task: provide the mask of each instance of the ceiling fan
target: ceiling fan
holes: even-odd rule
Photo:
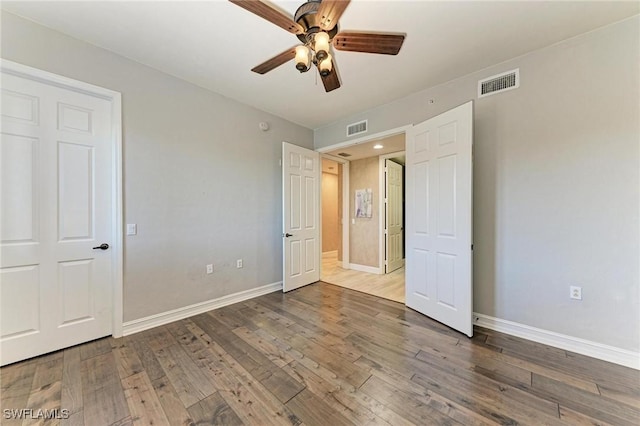
[[[338,21],[351,0],[309,0],[301,5],[297,10],[293,18],[278,10],[266,2],[259,0],[228,0],[231,2],[296,35],[302,44],[291,48],[275,56],[252,69],[255,73],[264,74],[289,61],[295,59],[297,69],[301,72],[307,72],[314,63],[321,76],[326,92],[339,88],[341,84],[336,69],[335,61],[331,54],[331,46],[337,50],[394,55],[398,54],[405,38],[404,34],[389,33],[339,32],[338,27]]]

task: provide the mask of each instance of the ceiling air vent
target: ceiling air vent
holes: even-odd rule
[[[505,91],[515,89],[519,87],[519,68],[514,70],[510,71],[493,76],[478,82],[478,98],[484,97]]]
[[[344,152],[343,152],[336,154],[342,157],[349,157],[352,155]]]
[[[368,129],[368,120],[364,120],[359,122],[351,124],[347,126],[347,132],[346,134],[348,137],[364,133],[366,133]]]

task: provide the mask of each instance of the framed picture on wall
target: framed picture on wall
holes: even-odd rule
[[[356,218],[372,218],[372,189],[368,189],[359,189],[355,191],[355,200],[356,214]]]

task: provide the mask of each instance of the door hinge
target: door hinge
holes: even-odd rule
[[[471,249],[473,252],[474,247],[473,243],[472,245],[471,243]]]

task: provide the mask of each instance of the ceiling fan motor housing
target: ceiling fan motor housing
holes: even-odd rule
[[[321,3],[321,0],[308,0],[307,2],[302,4],[296,11],[294,17],[295,22],[302,26],[304,30],[304,34],[298,34],[297,36],[300,41],[305,44],[313,45],[314,38],[316,33],[323,31],[320,26],[321,18],[317,13]],[[326,31],[329,36],[330,42],[338,32],[338,25],[336,24],[330,31]]]

